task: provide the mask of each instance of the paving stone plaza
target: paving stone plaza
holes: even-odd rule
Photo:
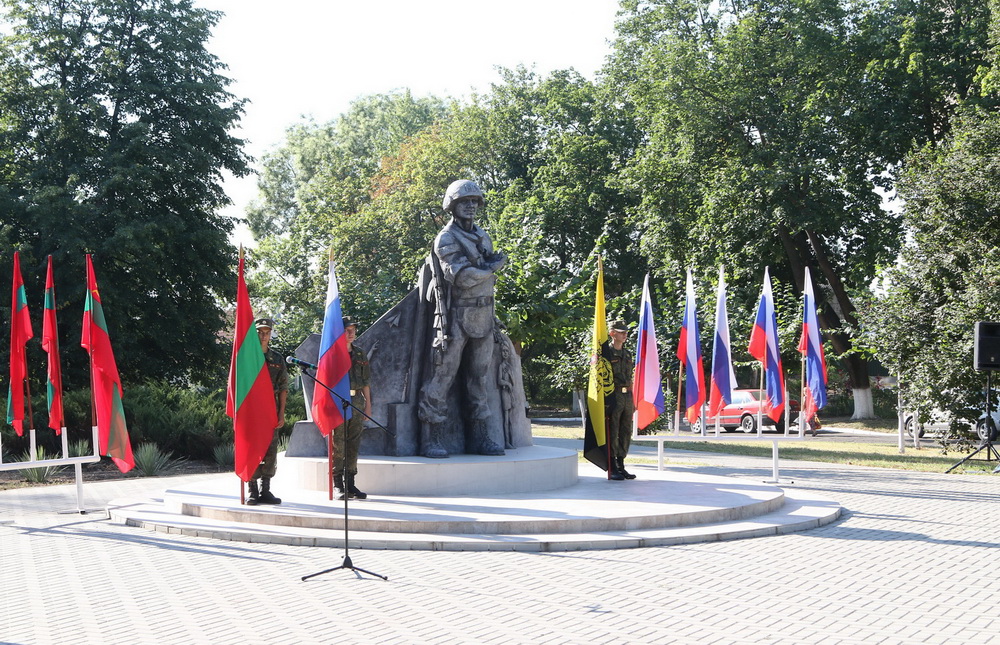
[[[0,642],[20,644],[369,643],[1000,643],[1000,476],[931,474],[783,461],[780,475],[795,481],[787,487],[819,493],[842,504],[841,519],[810,531],[770,537],[661,547],[552,553],[350,550],[355,565],[389,577],[385,581],[340,570],[302,582],[301,577],[342,563],[343,550],[224,541],[155,532],[110,523],[101,509],[106,501],[198,482],[199,476],[84,483],[85,504],[96,512],[59,514],[77,504],[74,485],[0,491],[0,566],[4,581],[0,607]],[[669,450],[670,468],[755,480],[771,475],[771,460]],[[656,466],[639,465],[634,470],[640,478],[636,483]],[[650,448],[635,447],[632,453],[649,455]]]

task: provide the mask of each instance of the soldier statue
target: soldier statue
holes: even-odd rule
[[[449,185],[443,198],[443,210],[453,216],[435,238],[429,260],[433,276],[428,298],[433,299],[433,339],[431,375],[421,389],[418,404],[418,415],[421,425],[421,455],[434,458],[448,457],[448,451],[442,444],[442,425],[448,417],[447,395],[458,376],[464,382],[466,397],[464,414],[466,452],[485,455],[504,455],[504,437],[490,428],[499,426],[487,423],[490,414],[488,398],[495,340],[494,333],[497,323],[494,305],[495,274],[506,264],[507,258],[502,252],[495,252],[489,235],[475,223],[476,212],[485,205],[483,195],[478,185],[471,180],[458,180]]]

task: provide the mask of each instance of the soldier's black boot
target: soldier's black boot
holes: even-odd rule
[[[259,497],[258,503],[264,504],[281,505],[281,499],[274,496],[270,491],[270,478],[262,478],[261,483],[261,491]]]
[[[618,458],[617,461],[618,470],[626,480],[632,480],[636,478],[636,475],[632,474],[625,470],[624,463],[624,458]]]
[[[343,474],[334,474],[334,478],[335,496],[337,500],[343,500],[348,493],[347,489],[345,487]]]
[[[367,494],[359,490],[355,485],[355,474],[347,474],[347,489],[351,498],[364,500],[368,498]]]
[[[625,480],[625,476],[618,470],[617,463],[613,461],[609,468],[609,480],[620,481]]]
[[[257,483],[256,479],[252,479],[248,482],[249,486],[249,490],[250,494],[246,501],[246,505],[258,505],[260,498],[260,494]]]
[[[440,438],[440,424],[427,424],[428,441],[423,450],[423,456],[430,458],[446,458],[449,456],[447,450],[441,445]]]
[[[472,422],[472,434],[479,447],[478,452],[480,455],[495,456],[503,456],[505,453],[504,448],[496,443],[489,435],[487,425],[486,419],[477,419]]]

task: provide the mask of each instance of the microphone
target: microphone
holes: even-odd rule
[[[318,369],[317,365],[301,360],[293,356],[287,356],[286,359],[286,363],[296,365],[305,368],[310,368],[314,370]]]

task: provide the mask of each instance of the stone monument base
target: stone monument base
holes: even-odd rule
[[[356,483],[361,490],[373,495],[401,495],[442,496],[522,493],[562,489],[578,483],[578,452],[560,448],[537,446],[508,449],[505,456],[453,455],[445,459],[433,459],[415,456],[402,457],[364,456],[360,458]],[[284,484],[307,490],[328,491],[329,471],[327,457],[289,457],[282,453],[278,457],[278,471]]]

